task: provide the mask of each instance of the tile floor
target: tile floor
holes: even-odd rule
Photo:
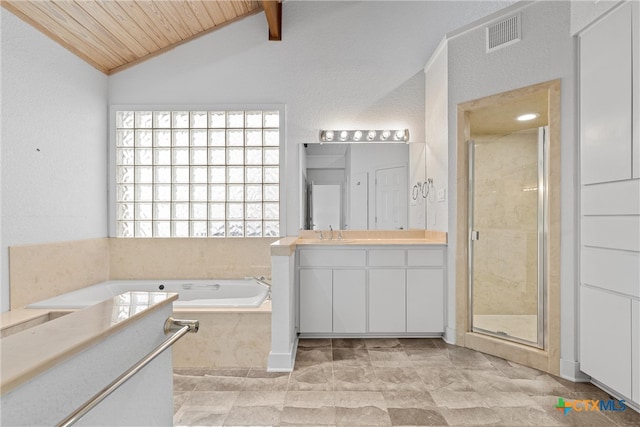
[[[474,351],[450,345],[439,339],[302,339],[299,344],[295,368],[292,373],[268,373],[263,369],[238,368],[201,370],[178,369],[174,376],[174,426],[273,426],[282,425],[393,426],[409,425],[432,426],[464,425],[477,426],[640,426],[640,415],[629,408],[623,412],[570,412],[566,415],[554,408],[560,396],[566,400],[609,399],[608,395],[590,384],[570,382],[543,372]]]

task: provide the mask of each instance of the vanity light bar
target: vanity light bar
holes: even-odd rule
[[[394,143],[409,143],[409,129],[404,129],[402,130],[321,130],[319,137],[320,143],[330,142],[345,143],[389,142]]]

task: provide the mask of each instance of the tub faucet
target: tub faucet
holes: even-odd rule
[[[270,281],[263,276],[258,277],[254,276],[251,278],[253,279],[259,284],[266,287],[268,289],[267,294],[267,299],[271,299],[271,290],[272,286]]]

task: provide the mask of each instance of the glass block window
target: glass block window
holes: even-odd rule
[[[280,120],[279,111],[116,111],[116,236],[122,237],[279,237],[279,200]]]

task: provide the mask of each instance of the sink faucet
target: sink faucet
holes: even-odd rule
[[[330,231],[330,240],[333,240],[333,230],[331,225],[329,225]]]
[[[342,235],[342,230],[338,230],[338,240],[342,240],[343,236]]]
[[[319,239],[321,240],[325,239],[324,238],[323,234],[321,230],[316,230],[315,233],[319,233]]]

